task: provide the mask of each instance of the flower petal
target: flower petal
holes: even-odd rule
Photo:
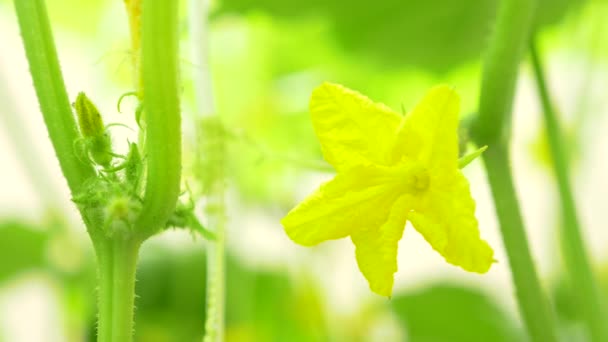
[[[452,87],[445,85],[441,85],[431,88],[422,100],[417,104],[413,110],[404,117],[398,131],[391,157],[393,163],[405,158],[421,162],[429,168],[456,168],[458,164],[458,138],[457,134],[459,106],[459,97]]]
[[[472,272],[484,273],[488,271],[493,262],[493,251],[486,241],[480,238],[477,221],[474,214],[475,210],[475,203],[470,194],[468,182],[458,169],[431,176],[431,187],[417,207],[408,215],[408,219],[432,246],[438,252],[450,263]]]
[[[398,183],[399,179],[392,176],[387,176],[387,168],[376,166],[357,166],[343,173],[339,173],[334,179],[324,184],[315,192],[288,213],[281,221],[287,234],[296,243],[307,246],[314,245],[326,240],[342,238],[361,228],[370,227],[377,227],[386,221],[392,204],[400,195]]]
[[[409,194],[401,197],[393,204],[388,218],[386,222],[380,226],[369,226],[352,234],[351,238],[356,247],[356,257],[360,270],[367,280],[372,291],[383,296],[391,297],[394,279],[394,275],[397,271],[397,257],[398,243],[402,236],[405,226],[407,211],[407,204],[410,199]]]
[[[384,105],[375,103],[368,98],[356,92],[339,85],[330,83],[325,83],[314,90],[310,102],[310,109],[314,128],[321,145],[323,154],[326,160],[335,167],[337,171],[344,171],[355,165],[370,164],[387,165],[387,153],[393,142],[394,137],[402,117]]]

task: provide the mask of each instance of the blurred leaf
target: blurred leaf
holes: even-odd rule
[[[563,341],[589,341],[590,339],[583,317],[582,310],[580,303],[573,287],[567,280],[564,273],[554,283],[551,293],[561,337]],[[608,294],[602,286],[602,282],[600,280],[600,296],[604,297],[604,307],[608,303],[605,299]]]
[[[423,1],[410,1],[390,0],[370,6],[369,2],[357,2],[352,5],[345,3],[333,10],[333,19],[337,36],[342,45],[348,49],[363,56],[377,59],[379,63],[414,68],[421,68],[438,73],[444,73],[467,62],[479,59],[488,39],[496,4],[492,1],[469,0],[448,2],[439,0]]]
[[[223,0],[216,14],[229,13],[243,13],[261,11],[276,17],[292,20],[307,16],[322,16],[329,20],[333,29],[333,34],[342,47],[355,55],[375,62],[386,67],[398,67],[421,68],[439,75],[466,63],[479,60],[490,36],[493,22],[497,8],[498,0],[469,0],[453,1],[431,0],[424,1],[410,0],[383,0],[372,2],[361,0],[333,0],[329,1],[317,0],[294,2],[279,0]],[[569,10],[579,7],[585,0],[542,0],[539,5],[537,22],[539,27],[559,22]],[[308,45],[302,45],[303,54],[307,55],[304,49],[308,49]]]
[[[464,63],[480,57],[489,32],[496,5],[496,1],[476,0],[468,0],[448,2],[438,0],[418,1],[386,0],[373,3],[366,1],[350,1],[346,0],[290,2],[278,0],[253,1],[247,0],[227,0],[222,2],[221,12],[239,12],[253,10],[260,10],[279,17],[292,17],[310,14],[320,14],[329,18],[337,41],[346,49],[363,57],[370,58],[382,64],[388,63],[393,66],[403,66],[415,68],[423,68],[436,72],[444,72]]]
[[[300,172],[292,172],[296,170],[311,170],[309,164],[316,162],[323,164],[320,149],[313,132],[308,113],[295,113],[287,115],[274,114],[270,112],[263,115],[254,113],[248,118],[243,118],[242,123],[255,137],[247,137],[237,138],[232,145],[232,150],[230,164],[230,171],[245,200],[267,203],[277,203],[283,200],[288,201],[293,197],[293,184],[297,184],[301,176]]]
[[[456,342],[485,341],[522,341],[522,334],[515,328],[512,318],[501,311],[498,305],[485,295],[473,289],[447,284],[436,284],[417,293],[399,295],[391,301],[391,305],[398,317],[402,321],[409,336],[409,341],[418,342],[436,342],[443,341]]]
[[[231,257],[227,261],[226,318],[226,340],[242,342],[251,341],[313,341],[324,340],[322,303],[315,286],[311,284],[305,286],[295,287],[283,273],[261,272],[244,267]],[[137,329],[136,340],[148,342],[175,342],[200,340],[204,332],[206,265],[203,249],[175,252],[164,247],[144,245],[138,271],[136,287],[136,323]]]
[[[576,301],[576,297],[573,292],[571,288],[563,277],[560,277],[555,283],[552,291],[553,299],[558,318],[562,320],[569,321],[576,321],[581,319],[581,314],[578,306]]]
[[[22,272],[44,267],[46,258],[46,247],[47,237],[46,232],[36,229],[31,225],[27,223],[19,221],[5,221],[0,223],[0,282],[4,281]]]
[[[564,122],[562,130],[562,137],[564,140],[565,144],[566,155],[571,166],[576,169],[585,153],[582,144],[583,137],[581,133],[581,125],[574,126]],[[548,172],[553,176],[553,162],[550,151],[550,148],[546,131],[543,125],[539,130],[537,134],[529,144],[529,150],[534,160]]]
[[[565,340],[580,341],[589,340],[583,319],[582,308],[576,294],[577,289],[576,284],[572,284],[564,272],[558,275],[553,283],[551,294],[560,328],[562,328],[562,335],[565,336]],[[597,284],[604,307],[608,307],[608,264],[603,264],[595,269]]]
[[[586,0],[539,0],[539,3],[537,12],[536,23],[537,27],[540,27],[554,25],[560,22],[570,11],[578,9],[582,7]]]
[[[205,312],[205,299],[206,265],[204,251],[200,249],[176,252],[163,247],[143,245],[142,257],[138,267],[136,287],[136,323],[137,329],[136,340],[148,342],[170,342],[193,341],[201,340],[204,332]]]
[[[296,287],[284,273],[252,271],[233,261],[228,262],[227,277],[227,303],[226,320],[227,326],[226,341],[233,341],[320,341],[327,340],[321,299],[316,287],[312,284]]]

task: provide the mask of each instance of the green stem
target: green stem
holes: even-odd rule
[[[174,210],[180,190],[181,162],[181,119],[178,94],[177,68],[178,50],[178,1],[144,0],[142,12],[142,67],[144,92],[144,120],[146,132],[145,147],[145,156],[147,160],[147,178],[142,211],[136,223],[136,229],[142,233],[142,240],[152,235],[162,227]]]
[[[541,288],[528,245],[523,222],[514,186],[508,158],[509,153],[508,147],[497,145],[491,147],[484,153],[483,157],[497,212],[504,244],[510,264],[518,302],[524,320],[529,333],[533,340],[540,342],[556,341],[553,318],[549,305]]]
[[[98,264],[99,280],[99,301],[98,342],[132,342],[133,332],[134,292],[137,259],[140,245],[139,241],[130,237],[116,236],[99,243],[96,248]]]
[[[548,90],[541,60],[536,46],[533,41],[530,46],[530,53],[538,90],[543,109],[543,114],[549,146],[561,202],[562,223],[561,228],[563,255],[569,273],[571,286],[577,299],[576,303],[584,318],[593,341],[608,341],[608,330],[604,318],[600,297],[589,261],[583,240],[570,183],[570,174],[567,153],[559,124]]]
[[[225,254],[224,211],[212,213],[214,226],[215,240],[208,242],[207,249],[207,257],[208,261],[207,266],[208,270],[207,283],[207,295],[205,331],[204,342],[218,342],[224,340],[224,317],[225,295]],[[215,197],[216,203],[223,207],[224,198],[222,197]],[[211,212],[207,209],[207,213]]]
[[[181,169],[181,138],[179,105],[177,84],[178,24],[178,1],[144,0],[142,53],[145,113],[147,175],[142,210],[133,227],[136,234],[116,231],[111,237],[99,228],[103,221],[103,208],[81,208],[81,212],[96,250],[99,269],[99,342],[127,342],[132,341],[135,269],[140,243],[164,225],[174,209],[179,192]],[[86,181],[96,175],[92,165],[81,162],[76,153],[73,145],[80,137],[64,85],[45,5],[44,0],[14,0],[15,6],[32,77],[46,125],[64,175],[73,194],[78,194]]]
[[[207,204],[205,210],[205,216],[209,228],[215,234],[215,239],[208,241],[207,248],[207,294],[205,331],[204,342],[218,342],[224,340],[225,280],[225,186],[224,174],[226,149],[225,144],[225,129],[215,111],[208,58],[209,48],[208,30],[209,0],[191,0],[189,3],[190,25],[193,59],[198,66],[194,75],[194,80],[197,132],[199,154],[203,159],[197,169],[197,177],[206,192]]]
[[[208,242],[207,249],[207,295],[205,331],[204,342],[219,342],[224,340],[225,280],[225,225],[226,219],[225,196],[225,155],[226,151],[225,140],[225,129],[217,115],[201,119],[198,123],[198,145],[200,149],[200,155],[204,156],[202,162],[198,165],[197,175],[202,184],[207,199],[207,203],[204,212],[209,227],[215,236],[214,240]]]
[[[484,60],[478,116],[473,124],[472,130],[473,138],[484,142],[481,146],[488,145],[490,150],[497,141],[506,144],[509,140],[511,129],[511,112],[520,61],[524,55],[529,37],[534,13],[538,1],[532,0],[503,0],[500,4],[494,35],[487,50]]]
[[[500,226],[503,241],[507,254],[521,314],[529,334],[533,341],[544,342],[556,341],[556,333],[551,308],[542,290],[530,252],[510,169],[508,143],[510,135],[512,105],[519,66],[527,46],[537,1],[527,0],[506,0],[501,2],[496,24],[494,36],[488,48],[483,70],[478,116],[472,127],[471,135],[479,146],[489,145],[483,156]]]
[[[70,105],[63,79],[44,0],[15,0],[14,3],[29,65],[34,85],[47,129],[52,143],[58,158],[62,171],[73,194],[78,193],[83,183],[95,174],[93,167],[79,159],[74,149],[74,142],[80,137]]]

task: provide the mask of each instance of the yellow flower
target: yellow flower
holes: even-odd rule
[[[313,91],[310,103],[312,122],[325,158],[337,170],[337,175],[289,212],[281,221],[289,237],[298,244],[311,246],[327,240],[350,236],[356,248],[356,257],[359,268],[368,281],[372,291],[384,296],[391,296],[394,274],[397,270],[397,250],[407,219],[415,228],[447,262],[472,272],[486,273],[493,262],[493,251],[485,241],[480,238],[475,213],[475,203],[470,194],[468,182],[459,169],[457,129],[458,125],[459,97],[451,87],[443,85],[433,87],[410,113],[402,117],[383,104],[374,103],[363,95],[336,84],[324,83]]]

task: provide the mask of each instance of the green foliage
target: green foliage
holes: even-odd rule
[[[315,140],[308,113],[294,113],[287,115],[269,112],[259,116],[254,114],[244,119],[243,125],[251,136],[241,135],[235,135],[230,139],[229,154],[235,157],[229,159],[228,164],[230,173],[239,187],[244,199],[250,201],[260,201],[264,203],[272,203],[282,198],[290,198],[294,187],[301,175],[298,171],[303,170],[315,170],[324,165],[328,171],[331,167],[323,162],[319,145]]]
[[[380,64],[388,63],[393,66],[422,68],[438,72],[444,72],[471,60],[478,59],[485,44],[496,6],[495,1],[470,0],[453,2],[435,0],[427,1],[417,1],[385,0],[372,4],[367,1],[350,1],[344,0],[322,1],[287,2],[276,0],[255,1],[241,0],[229,0],[223,2],[220,12],[238,12],[254,10],[260,10],[279,17],[297,17],[303,15],[322,15],[330,21],[334,38],[349,52],[375,60]]]
[[[309,90],[326,80],[338,81],[364,92],[395,109],[422,94],[415,93],[439,81],[454,84],[463,96],[463,109],[471,111],[476,106],[478,67],[474,65],[458,68],[462,64],[477,61],[490,36],[496,1],[485,1],[468,13],[460,15],[470,1],[434,4],[437,13],[419,12],[427,6],[421,1],[382,1],[374,3],[355,1],[346,3],[342,0],[290,2],[270,0],[227,0],[219,3],[213,19],[217,40],[211,47],[214,74],[223,76],[214,81],[216,99],[229,131],[228,159],[229,175],[245,201],[265,204],[288,203],[293,202],[294,184],[301,182],[302,171],[318,171],[323,163],[319,147],[313,133],[307,109]],[[417,30],[376,32],[387,25],[416,25],[411,21],[394,19],[400,15],[406,17],[416,15],[416,21],[434,25],[434,31]],[[471,35],[448,39],[434,49],[429,34],[452,35],[464,29],[461,22],[479,25]],[[472,57],[461,63],[451,57],[461,55],[461,49],[477,44],[477,51],[469,51]],[[380,19],[373,21],[367,17],[383,11],[389,7],[391,17],[379,26]],[[369,35],[376,46],[385,40],[390,42],[381,47],[365,45],[362,39]],[[342,24],[356,13],[362,16],[352,20],[352,32]],[[488,18],[469,18],[484,9]],[[418,58],[423,64],[412,69],[411,58]],[[349,40],[352,46],[346,46],[342,40]],[[445,71],[437,74],[435,67]],[[437,58],[450,61],[435,62]],[[342,39],[337,33],[344,31]],[[437,18],[440,12],[445,18]]]
[[[245,266],[233,258],[227,258],[227,323],[226,340],[242,342],[253,341],[320,341],[327,340],[321,299],[314,283],[297,286],[283,272],[261,271]],[[136,323],[138,329],[137,340],[148,342],[175,342],[199,340],[203,334],[203,322],[205,321],[206,259],[202,249],[198,248],[194,251],[173,251],[157,245],[142,248],[142,257],[138,271],[136,291],[139,295],[136,301],[137,312]]]
[[[138,332],[135,340],[145,342],[170,342],[193,341],[202,339],[205,316],[205,304],[206,264],[204,252],[199,248],[195,251],[179,252],[151,245],[149,249],[144,246],[137,277],[136,290],[138,294],[136,301],[137,313],[135,318]]]
[[[372,60],[380,65],[401,68],[419,68],[440,74],[450,71],[466,63],[478,61],[487,45],[499,0],[475,0],[453,1],[430,0],[426,1],[410,0],[382,0],[372,3],[362,0],[320,0],[293,2],[277,0],[226,0],[221,3],[217,16],[226,13],[243,13],[259,11],[275,16],[292,20],[306,16],[322,16],[330,22],[334,38],[350,54]],[[554,1],[542,0],[538,9],[537,26],[554,24],[563,18],[568,11],[579,6],[584,0],[571,1],[565,0]]]
[[[535,21],[538,30],[544,26],[556,25],[566,17],[568,13],[580,9],[588,0],[538,0],[539,3]]]
[[[513,318],[506,315],[492,299],[479,291],[461,286],[439,283],[428,287],[418,292],[400,295],[392,299],[391,306],[407,332],[408,340],[418,342],[438,342],[442,341],[451,342],[489,341],[497,342],[522,341],[524,336],[514,325]]]
[[[584,322],[585,318],[585,309],[579,299],[580,295],[580,289],[577,284],[573,284],[568,279],[568,274],[560,273],[552,283],[551,288],[551,294],[555,309],[556,315],[562,329],[563,340],[589,340],[589,335],[585,328]],[[595,270],[595,274],[599,275],[597,284],[600,292],[600,298],[605,308],[608,304],[608,266],[605,264]]]
[[[284,273],[253,271],[233,262],[229,262],[227,266],[227,306],[228,310],[226,320],[227,324],[226,341],[321,341],[327,339],[324,322],[321,300],[315,286],[302,286],[296,287]]]
[[[43,269],[46,263],[46,249],[47,237],[46,232],[22,221],[6,220],[0,223],[0,282],[6,281],[20,273],[35,269]]]

